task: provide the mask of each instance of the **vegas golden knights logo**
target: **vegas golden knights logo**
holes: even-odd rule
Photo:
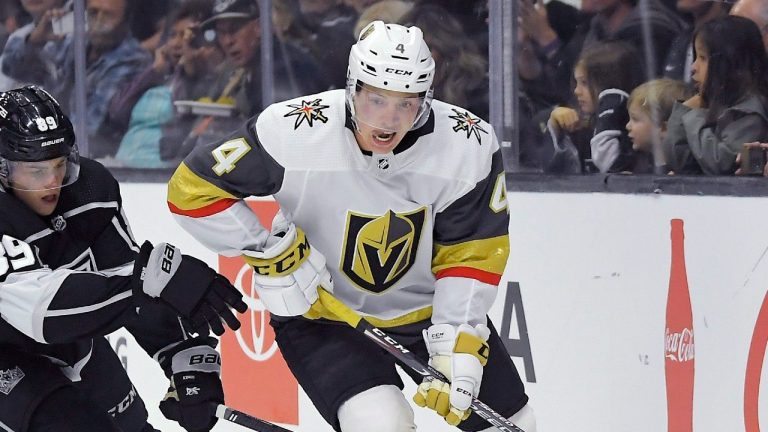
[[[391,211],[382,216],[365,215],[349,212],[347,220],[347,232],[345,237],[341,270],[357,286],[367,291],[381,293],[395,284],[413,265],[416,258],[419,242],[426,216],[427,209],[424,207],[410,213],[395,213]]]

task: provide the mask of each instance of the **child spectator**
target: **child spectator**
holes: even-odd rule
[[[668,159],[676,173],[733,174],[736,168],[736,157],[744,143],[768,140],[768,116],[765,111],[768,98],[768,56],[764,50],[760,31],[754,22],[743,17],[729,16],[705,24],[694,34],[694,46],[695,60],[692,66],[692,76],[699,92],[684,102],[675,104],[668,123],[668,132],[664,146]]]
[[[674,103],[679,100],[684,100],[690,97],[692,92],[684,82],[665,78],[649,81],[635,88],[630,95],[627,103],[629,118],[626,128],[634,151],[649,155],[653,162],[653,173],[662,175],[671,172],[663,151],[662,145],[667,129],[667,121],[671,114]]]
[[[639,82],[642,72],[637,51],[632,46],[622,42],[599,43],[583,52],[574,69],[574,78],[576,82],[574,93],[579,107],[578,111],[571,108],[561,107],[553,109],[548,122],[551,137],[556,141],[565,133],[572,134],[586,125],[594,126],[589,142],[588,155],[584,146],[574,143],[583,164],[582,169],[587,172],[592,172],[596,169],[602,172],[646,171],[641,167],[635,165],[643,162],[636,160],[625,126],[628,120],[627,101],[629,94]]]

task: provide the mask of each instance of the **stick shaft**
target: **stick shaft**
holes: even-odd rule
[[[371,324],[350,308],[323,289],[319,289],[319,299],[322,305],[360,332],[383,348],[420,375],[433,378],[447,383],[451,382],[442,373],[435,369],[422,359],[399,343],[385,332]],[[502,432],[525,432],[503,416],[478,399],[474,397],[469,408]]]
[[[258,432],[293,432],[289,430],[234,409],[221,404],[216,406],[216,417],[229,421]]]

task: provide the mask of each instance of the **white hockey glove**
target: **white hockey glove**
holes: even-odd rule
[[[262,252],[247,252],[244,258],[254,269],[253,284],[261,300],[270,313],[281,316],[295,316],[305,314],[318,299],[318,287],[321,286],[332,293],[333,287],[331,277],[326,267],[325,257],[318,251],[312,249],[303,231],[286,220],[279,211],[273,222],[270,236]]]
[[[457,327],[450,324],[436,324],[423,331],[425,341],[430,357],[429,364],[450,379],[451,385],[436,379],[425,379],[419,386],[413,400],[418,406],[432,408],[451,425],[456,426],[471,415],[469,408],[473,398],[478,395],[482,381],[483,369],[488,360],[489,348],[487,342],[490,332],[487,326],[480,324],[474,327],[463,323]]]

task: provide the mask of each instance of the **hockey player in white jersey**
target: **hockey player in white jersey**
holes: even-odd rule
[[[535,420],[519,376],[487,314],[495,298],[508,255],[508,213],[501,155],[491,126],[464,109],[431,99],[434,63],[420,29],[376,21],[366,27],[351,50],[346,88],[274,103],[228,138],[196,149],[177,169],[169,184],[169,206],[179,224],[208,247],[226,256],[242,255],[254,268],[254,288],[271,315],[278,345],[289,367],[324,418],[337,432],[396,432],[416,430],[413,412],[402,391],[394,358],[323,308],[317,297],[320,286],[433,365],[452,381],[451,386],[438,381],[420,383],[414,402],[436,410],[449,423],[467,431],[494,430],[468,407],[475,396],[528,432],[535,431]],[[282,208],[269,230],[264,229],[243,198],[272,195]]]
[[[213,406],[224,401],[219,374],[220,360],[208,328],[219,334],[223,332],[222,320],[235,329],[240,325],[229,307],[246,310],[238,291],[203,262],[182,254],[171,245],[145,243],[140,247],[134,240],[124,214],[118,183],[101,164],[78,155],[72,125],[56,101],[41,88],[30,86],[0,94],[0,430],[15,432],[140,432],[156,431],[147,421],[147,412],[119,359],[104,336],[124,326],[148,354],[155,357],[170,380],[171,392],[160,405],[161,412],[190,431],[208,431],[216,423]]]

